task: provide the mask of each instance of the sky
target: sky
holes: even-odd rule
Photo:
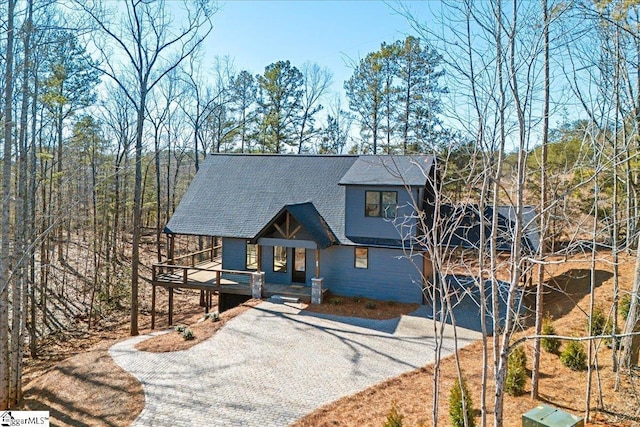
[[[349,64],[380,48],[382,42],[393,42],[414,33],[406,18],[393,11],[392,2],[331,0],[317,1],[246,1],[220,2],[220,9],[213,18],[214,28],[205,45],[205,68],[208,61],[212,63],[214,57],[228,55],[234,60],[236,71],[247,70],[254,74],[263,74],[265,66],[280,60],[290,60],[291,64],[299,68],[308,60],[330,69],[334,74],[332,90],[336,92],[342,91],[344,81],[352,75],[352,69]],[[417,14],[427,11],[425,2],[404,2]]]

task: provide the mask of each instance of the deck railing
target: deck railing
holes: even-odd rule
[[[206,292],[204,298],[207,313],[211,303],[211,296],[216,290],[219,294],[227,285],[222,283],[223,274],[228,275],[233,275],[236,277],[226,279],[231,279],[229,286],[233,285],[250,288],[251,271],[244,271],[228,270],[212,266],[196,266],[160,263],[152,265],[152,305],[151,328],[155,328],[155,322],[156,286],[165,287],[169,293],[169,324],[172,324],[173,302],[173,290],[177,288],[196,289]],[[204,277],[195,278],[190,276],[197,273],[205,273]]]
[[[189,275],[200,272],[207,272],[215,274],[215,285],[221,285],[222,274],[230,274],[242,276],[246,276],[248,284],[252,273],[252,271],[243,271],[223,269],[216,267],[211,267],[187,265],[180,265],[164,263],[157,263],[152,266],[152,279],[154,283],[169,282],[174,283],[180,279],[182,285],[186,287],[189,283]],[[177,276],[175,281],[166,276],[162,277],[166,272],[169,274]],[[176,269],[180,272],[175,273]]]
[[[214,262],[218,256],[223,245],[217,245],[183,255],[178,256],[173,258],[166,261],[166,264],[180,264],[180,261],[188,259],[188,265],[193,267],[201,263],[208,262]],[[201,256],[206,254],[206,256]]]

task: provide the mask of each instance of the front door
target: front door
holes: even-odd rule
[[[306,283],[306,252],[305,248],[294,248],[294,267],[292,275],[292,281],[298,283]]]

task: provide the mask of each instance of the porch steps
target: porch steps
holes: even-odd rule
[[[274,302],[279,303],[299,303],[300,299],[296,297],[279,295],[272,295],[271,298]]]

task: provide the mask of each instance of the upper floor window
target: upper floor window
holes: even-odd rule
[[[396,218],[397,198],[397,191],[365,191],[365,216],[369,217]]]
[[[253,244],[247,243],[246,248],[246,270],[257,270],[258,265],[257,258],[257,245]]]

